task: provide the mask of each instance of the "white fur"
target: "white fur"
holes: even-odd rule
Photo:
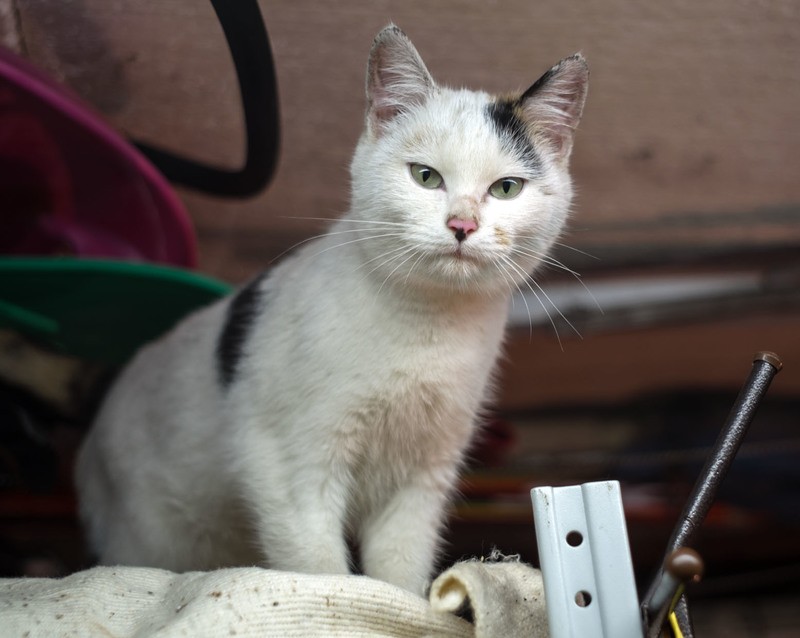
[[[273,270],[260,284],[268,292],[265,311],[255,322],[233,384],[225,389],[218,378],[215,350],[230,298],[190,316],[163,339],[142,349],[109,393],[80,454],[77,473],[82,515],[101,562],[159,566],[179,571],[256,563],[293,571],[345,573],[351,568],[347,540],[355,539],[364,573],[421,593],[430,575],[446,503],[470,439],[501,345],[510,294],[539,262],[562,228],[572,194],[565,163],[546,157],[539,176],[505,152],[486,114],[487,94],[438,88],[427,76],[426,99],[376,115],[371,107],[352,165],[352,207],[324,238],[309,243]],[[529,180],[516,200],[496,200],[487,193],[491,183],[508,175]],[[416,161],[436,168],[444,178],[445,187],[429,191],[413,181],[407,165]],[[376,41],[379,52],[409,50],[410,44],[399,31],[388,29]],[[476,221],[479,228],[460,245],[446,223],[453,216]]]

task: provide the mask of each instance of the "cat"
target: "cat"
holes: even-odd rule
[[[568,161],[587,90],[588,66],[580,54],[561,60],[525,92],[498,97],[483,92],[445,88],[435,83],[409,38],[392,24],[378,34],[370,51],[367,71],[365,127],[351,162],[351,209],[324,234],[230,296],[189,316],[163,338],[144,347],[123,371],[105,399],[78,456],[76,475],[81,515],[94,551],[102,563],[153,566],[182,571],[252,564],[300,572],[346,574],[356,565],[364,574],[422,594],[434,568],[446,507],[491,386],[513,292],[544,259],[567,219],[572,192]]]

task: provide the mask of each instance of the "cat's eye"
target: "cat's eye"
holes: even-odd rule
[[[440,187],[443,182],[442,176],[434,169],[426,165],[414,163],[410,165],[410,171],[413,178],[417,183],[426,188],[433,189]]]
[[[520,178],[510,177],[505,177],[493,183],[489,188],[489,193],[494,197],[500,199],[511,199],[519,195],[523,187],[525,181]]]

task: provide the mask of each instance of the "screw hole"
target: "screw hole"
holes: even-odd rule
[[[573,547],[577,547],[581,545],[583,541],[583,536],[580,532],[576,531],[572,531],[567,534],[566,539],[567,544]]]
[[[592,597],[590,593],[583,590],[578,592],[575,596],[575,600],[576,604],[580,607],[588,607],[592,601]]]

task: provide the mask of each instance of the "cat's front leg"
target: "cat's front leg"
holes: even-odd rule
[[[276,483],[271,483],[269,492],[262,489],[251,492],[257,536],[268,568],[306,573],[350,574],[350,556],[344,533],[345,498],[346,488],[333,480],[313,476],[313,471],[303,473],[303,479],[283,483],[280,490],[276,490]]]
[[[404,486],[391,499],[385,507],[367,520],[361,529],[361,558],[364,571],[368,576],[389,582],[423,596],[433,569],[445,504],[447,499],[447,491],[430,485],[417,485]]]

